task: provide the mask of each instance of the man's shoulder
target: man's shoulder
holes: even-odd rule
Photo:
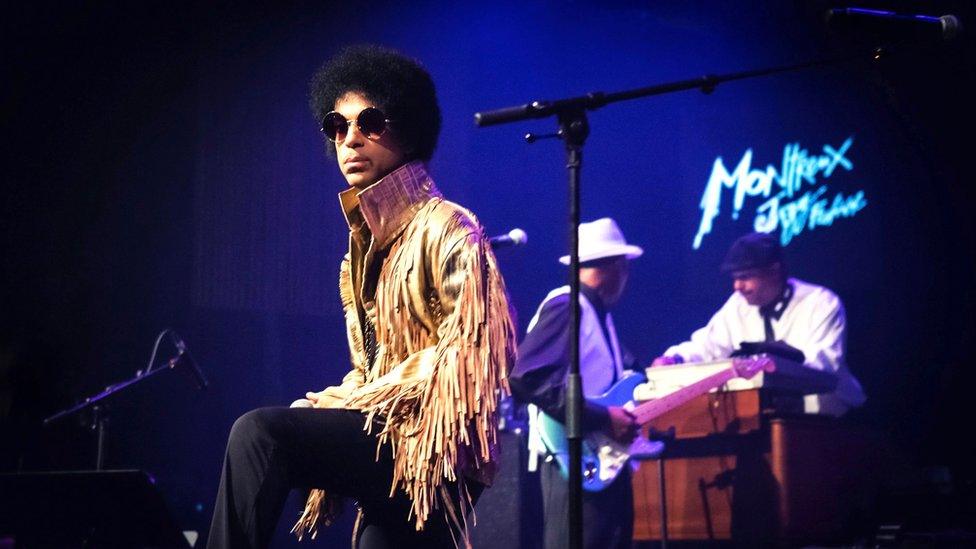
[[[807,282],[793,278],[788,279],[794,288],[794,298],[803,308],[808,306],[813,310],[828,314],[832,314],[835,312],[843,313],[844,306],[842,301],[836,293],[827,287]]]
[[[795,278],[790,278],[789,283],[793,286],[795,295],[799,298],[812,297],[818,298],[823,300],[827,300],[840,302],[839,296],[832,290],[824,286],[808,282]]]
[[[553,303],[568,304],[570,297],[570,285],[564,285],[554,289],[549,292],[542,302],[542,305],[547,305]],[[592,307],[592,303],[590,299],[588,299],[586,293],[581,289],[579,296],[580,304],[584,307]]]
[[[549,292],[540,304],[539,308],[540,312],[547,314],[560,314],[564,312],[568,313],[570,302],[570,287],[567,285],[556,288]],[[586,314],[586,310],[593,310],[593,305],[583,292],[580,292],[579,299],[582,313]]]
[[[568,318],[570,308],[569,305],[569,297],[568,285],[552,290],[543,300],[539,305],[535,314],[527,329],[529,333],[533,332],[537,323],[553,326],[557,326]]]
[[[437,232],[457,231],[472,232],[481,232],[481,225],[474,213],[463,206],[441,197],[432,197],[420,210],[414,219],[414,223],[421,223],[425,230]]]
[[[556,288],[549,292],[540,305],[543,307],[554,306],[568,306],[570,289],[568,285]]]
[[[478,226],[479,224],[476,216],[471,210],[457,203],[442,197],[432,197],[422,209],[430,216],[446,223],[453,222]]]

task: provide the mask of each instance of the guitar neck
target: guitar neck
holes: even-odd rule
[[[733,366],[729,367],[682,388],[664,397],[646,402],[635,407],[632,412],[638,423],[642,425],[712,389],[721,385],[738,376]]]

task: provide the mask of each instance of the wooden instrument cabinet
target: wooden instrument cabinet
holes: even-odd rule
[[[653,421],[651,427],[663,432],[674,426],[676,439],[669,443],[664,460],[669,540],[725,540],[745,545],[762,544],[787,545],[841,542],[858,534],[865,525],[882,470],[871,437],[832,418],[799,415],[780,418],[768,411],[768,397],[758,389],[705,394]],[[635,540],[657,540],[661,538],[661,518],[658,462],[646,461],[634,476]]]

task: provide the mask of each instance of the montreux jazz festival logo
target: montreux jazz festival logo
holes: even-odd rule
[[[712,231],[713,221],[720,213],[723,190],[729,189],[732,201],[731,218],[736,221],[745,205],[746,198],[762,200],[755,209],[753,229],[758,232],[771,232],[779,230],[780,240],[784,246],[803,231],[830,226],[837,218],[852,217],[868,205],[862,189],[846,196],[843,192],[832,193],[825,182],[837,173],[853,171],[854,165],[847,155],[853,143],[853,134],[837,147],[826,144],[822,147],[822,154],[811,154],[798,143],[787,144],[783,151],[782,166],[778,169],[770,164],[764,169],[752,168],[753,149],[747,149],[735,169],[729,172],[721,157],[717,157],[700,203],[702,217],[693,244],[694,249],[700,248],[704,237]]]

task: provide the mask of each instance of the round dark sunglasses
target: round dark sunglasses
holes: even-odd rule
[[[375,140],[384,134],[392,120],[388,119],[382,111],[374,107],[367,107],[361,111],[355,119],[349,120],[335,110],[326,114],[323,120],[321,131],[333,142],[344,141],[351,124],[355,123],[361,132],[367,139]]]

